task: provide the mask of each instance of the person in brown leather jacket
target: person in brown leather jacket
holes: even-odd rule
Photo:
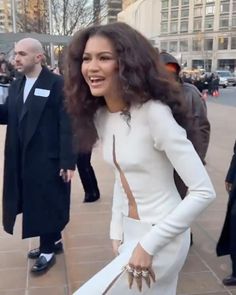
[[[161,52],[160,55],[162,62],[165,64],[167,71],[174,75],[176,80],[180,83],[182,88],[185,100],[186,100],[188,113],[188,119],[186,127],[187,137],[192,143],[199,156],[205,165],[205,158],[207,151],[209,143],[210,137],[210,124],[207,117],[207,110],[205,101],[202,96],[198,89],[192,84],[186,83],[181,81],[179,75],[181,68],[178,62],[175,57],[170,54],[166,52]],[[177,173],[175,171],[175,183],[181,197],[184,198],[187,193],[187,188]]]

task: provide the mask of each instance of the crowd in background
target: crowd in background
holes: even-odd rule
[[[205,96],[208,94],[214,96],[218,96],[219,94],[219,82],[220,80],[218,75],[214,73],[201,75],[200,74],[196,74],[192,75],[190,74],[182,73],[181,77],[183,81],[191,84],[195,85],[201,93]]]

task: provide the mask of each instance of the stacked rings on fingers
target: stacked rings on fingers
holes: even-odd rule
[[[134,269],[128,264],[126,267],[126,270],[130,273],[134,273]]]
[[[140,270],[134,269],[133,273],[134,277],[141,277],[142,275],[142,271]]]
[[[146,270],[142,270],[142,271],[141,274],[142,272],[142,277],[144,277],[144,278],[149,276],[149,271],[145,269]]]

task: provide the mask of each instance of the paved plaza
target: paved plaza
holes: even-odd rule
[[[97,175],[101,193],[101,200],[95,203],[83,204],[83,191],[77,172],[74,178],[72,189],[71,220],[63,234],[65,253],[58,255],[56,265],[43,276],[32,276],[29,271],[33,262],[26,259],[26,255],[28,250],[38,245],[37,239],[21,240],[21,219],[17,220],[14,236],[6,235],[0,226],[0,295],[70,295],[85,281],[110,261],[113,257],[108,236],[113,182],[113,175],[111,170],[102,160],[100,147],[96,147],[93,154],[93,163]],[[233,144],[235,139],[236,113],[236,107],[217,104],[210,102],[208,106],[209,118],[212,126],[211,141],[206,161],[208,170],[217,193],[217,199],[198,219],[192,226],[194,244],[191,249],[186,263],[180,275],[177,295],[236,295],[236,287],[226,288],[221,283],[222,278],[230,273],[230,262],[228,257],[217,258],[215,254],[215,245],[222,227],[227,203],[227,195],[224,188],[224,179],[232,153]],[[0,126],[0,193],[2,189],[2,182],[3,150],[5,127]]]

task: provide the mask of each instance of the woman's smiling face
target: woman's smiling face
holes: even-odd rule
[[[84,78],[88,85],[93,96],[103,96],[106,100],[116,95],[117,91],[119,87],[118,68],[117,57],[113,45],[109,39],[105,37],[95,35],[95,36],[89,38],[86,44],[85,49],[83,55],[83,61],[81,66],[81,70]]]

